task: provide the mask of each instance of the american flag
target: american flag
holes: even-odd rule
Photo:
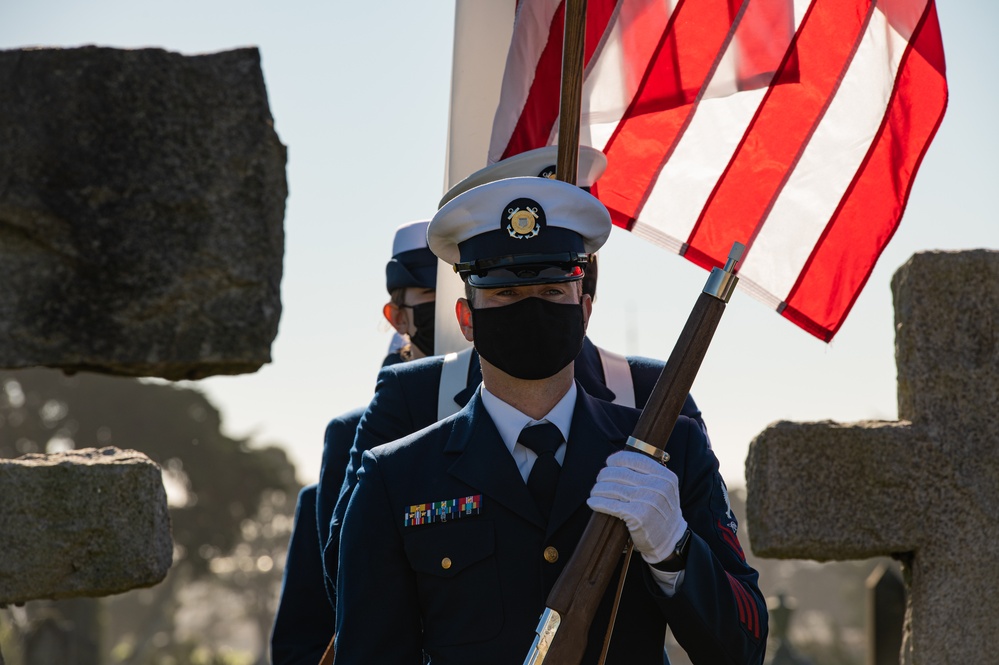
[[[723,265],[734,240],[747,246],[740,272],[740,287],[813,335],[828,342],[840,328],[901,219],[918,167],[943,117],[948,95],[940,30],[933,0],[588,0],[580,142],[604,151],[609,167],[592,192],[610,209],[614,223],[705,268]],[[489,162],[557,141],[564,3],[557,0],[519,0],[490,143]]]

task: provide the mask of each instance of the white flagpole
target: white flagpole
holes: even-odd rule
[[[501,83],[512,32],[515,9],[515,0],[455,0],[455,23],[448,138],[444,180],[444,192],[466,176],[487,165],[487,156],[494,117],[499,98]],[[462,282],[447,263],[439,262],[436,294],[435,351],[440,354],[461,350],[469,346],[456,323],[453,304],[463,293]]]

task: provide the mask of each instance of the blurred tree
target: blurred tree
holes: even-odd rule
[[[259,606],[252,619],[259,626],[280,582],[281,566],[274,560],[286,545],[293,505],[287,498],[296,496],[299,487],[293,466],[282,449],[252,447],[247,440],[230,438],[222,433],[220,412],[197,390],[170,384],[84,373],[68,376],[53,370],[37,369],[0,373],[0,457],[111,445],[142,451],[161,466],[169,502],[174,544],[174,565],[166,580],[155,587],[109,598],[116,663],[147,663],[150,654],[161,650],[164,635],[173,640],[180,590],[195,583],[212,581],[231,585],[234,578],[254,585],[244,588],[245,596],[260,593],[263,597],[242,602]],[[219,574],[229,560],[238,560],[242,577]],[[252,567],[243,559],[253,557]],[[29,618],[34,602],[27,605]]]

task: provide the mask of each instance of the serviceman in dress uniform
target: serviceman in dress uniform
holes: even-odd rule
[[[328,594],[334,598],[339,530],[350,495],[356,483],[356,470],[360,468],[361,454],[375,446],[402,438],[454,413],[467,404],[482,379],[478,355],[473,348],[459,353],[433,357],[406,364],[386,367],[379,374],[374,396],[361,419],[350,455],[343,485],[340,489],[324,483],[317,499],[322,510],[333,513],[332,524],[320,531],[326,534],[324,564]],[[596,346],[585,336],[582,348],[574,363],[576,380],[590,396],[627,406],[643,408],[664,366],[663,361],[639,356],[625,357]],[[549,146],[518,154],[475,172],[452,187],[441,200],[440,207],[460,194],[482,184],[509,177],[530,176],[554,178],[557,146]],[[600,150],[580,145],[577,185],[588,191],[606,169],[606,157]],[[597,283],[596,255],[589,262],[582,283],[583,292],[595,299]],[[688,395],[681,413],[696,420],[707,433],[701,413],[692,397]]]
[[[356,428],[364,409],[362,407],[333,418],[326,427],[319,483],[303,488],[299,494],[294,525],[287,556],[281,594],[271,635],[271,658],[275,665],[316,665],[327,647],[335,622],[334,605],[323,584],[322,550],[328,538],[333,505],[317,503],[317,496],[323,492],[339,494]],[[392,256],[386,266],[386,285],[390,300],[381,308],[384,317],[402,343],[395,343],[381,365],[386,367],[432,354],[434,337],[434,307],[438,258],[427,248],[427,220],[400,225],[394,234]]]
[[[342,526],[337,591],[336,664],[507,664],[524,662],[546,598],[595,509],[624,520],[636,550],[627,575],[607,663],[647,665],[668,663],[663,647],[667,623],[694,664],[763,663],[767,614],[755,572],[745,563],[717,462],[699,425],[681,415],[667,443],[668,466],[622,448],[641,412],[590,397],[573,379],[574,360],[581,347],[592,304],[579,285],[589,258],[610,235],[610,216],[598,200],[578,188],[559,181],[527,177],[489,182],[457,196],[437,212],[428,229],[431,250],[460,271],[467,293],[455,306],[461,329],[479,352],[483,383],[465,407],[455,415],[400,440],[366,451]],[[608,591],[589,636],[584,663],[598,660],[614,588]]]
[[[386,286],[391,300],[383,306],[383,316],[399,335],[404,335],[410,344],[403,344],[397,352],[399,358],[387,358],[383,366],[433,355],[435,318],[435,300],[437,259],[427,247],[426,232],[429,221],[417,221],[399,226],[394,236],[392,257],[386,266]]]

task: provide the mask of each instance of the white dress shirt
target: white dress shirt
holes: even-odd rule
[[[564,441],[556,451],[555,457],[559,464],[563,464],[577,393],[575,381],[570,388],[558,403],[540,420],[533,419],[488,391],[484,384],[480,387],[483,406],[493,421],[504,443],[511,454],[523,478],[526,483],[537,456],[535,452],[517,442],[521,431],[527,426],[548,422],[556,426],[562,434]],[[649,570],[666,596],[671,597],[675,594],[684,576],[684,571],[674,572],[660,571],[650,566]]]
[[[501,438],[517,464],[525,483],[537,457],[536,453],[517,441],[522,430],[527,426],[548,422],[556,426],[562,434],[564,441],[555,452],[555,459],[561,466],[564,460],[566,449],[577,393],[574,381],[567,392],[557,404],[540,420],[533,419],[491,393],[482,385],[481,394],[484,407],[496,426]]]

